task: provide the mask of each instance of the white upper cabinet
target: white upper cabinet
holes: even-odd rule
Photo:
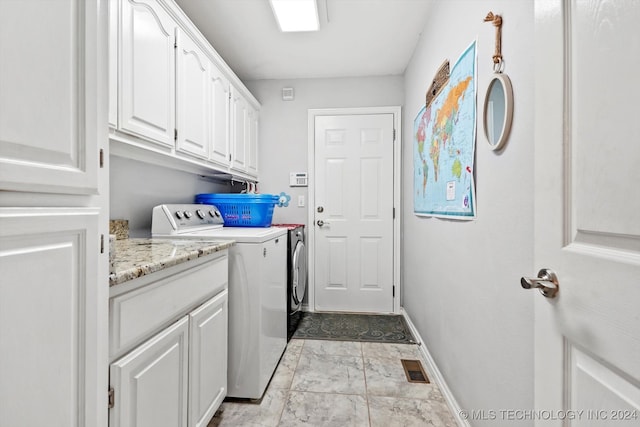
[[[155,0],[122,0],[119,20],[121,36],[120,58],[119,105],[119,126],[121,130],[170,148],[174,148],[175,116],[175,39],[176,24],[167,12]]]
[[[182,29],[177,29],[177,131],[176,148],[178,152],[190,154],[202,158],[208,158],[210,136],[208,127],[209,119],[209,94],[208,87],[211,64],[205,54],[191,38]]]
[[[232,158],[231,169],[241,172],[246,172],[247,168],[247,151],[248,145],[247,141],[249,134],[249,111],[247,103],[245,99],[239,92],[232,90],[231,95],[231,102],[230,106],[231,112],[231,136]]]
[[[118,97],[117,93],[118,89],[118,61],[116,59],[118,54],[119,4],[115,1],[110,1],[109,6],[109,25],[108,32],[109,42],[108,53],[109,57],[108,74],[108,122],[110,127],[115,128],[118,126],[118,110],[117,103]]]
[[[257,179],[258,103],[173,0],[110,0],[109,123],[111,127],[112,153],[136,158],[195,172],[199,174],[210,172],[230,173],[242,178]]]
[[[211,139],[209,156],[210,160],[225,167],[229,166],[230,160],[229,130],[230,117],[229,103],[230,101],[230,88],[229,81],[217,67],[211,67],[209,85],[211,110],[209,115],[210,123],[210,131]]]
[[[62,2],[39,2],[37,7],[20,2],[0,1],[0,189],[33,192],[77,194],[97,194],[99,158],[96,142],[98,117],[95,106],[98,45],[95,16],[85,26],[84,15],[94,4],[79,0]]]
[[[259,118],[259,111],[250,107],[249,114],[249,132],[247,160],[247,173],[253,176],[258,176],[258,140]]]

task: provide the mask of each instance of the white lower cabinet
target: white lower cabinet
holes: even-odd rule
[[[193,427],[205,427],[226,396],[227,384],[227,351],[228,303],[227,292],[226,290],[189,314],[190,345],[189,350],[189,418],[188,426]]]
[[[113,403],[109,413],[109,427],[206,427],[227,394],[228,278],[228,258],[225,251],[225,256],[158,280],[112,297],[110,302],[111,326],[111,341],[110,388],[113,392]],[[126,339],[128,330],[135,340]],[[167,318],[158,317],[157,313],[164,313]],[[148,335],[148,330],[153,330],[156,334]]]
[[[189,320],[187,316],[183,318],[111,365],[110,372],[112,387],[116,391],[110,419],[110,427],[134,426],[139,427],[187,427],[188,367],[188,346]]]

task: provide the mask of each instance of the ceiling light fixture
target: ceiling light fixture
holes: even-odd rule
[[[277,22],[282,32],[294,32],[315,31],[319,31],[319,21],[316,0],[269,0]]]

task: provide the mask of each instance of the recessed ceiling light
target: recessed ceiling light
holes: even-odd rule
[[[319,30],[319,21],[316,0],[270,0],[271,7],[282,32],[292,32],[315,31]]]

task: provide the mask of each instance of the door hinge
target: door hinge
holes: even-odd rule
[[[101,149],[99,151],[99,167],[102,168],[104,167],[104,151],[105,150]]]
[[[177,41],[177,34],[174,38],[174,49],[177,49],[178,46]]]
[[[115,393],[113,387],[110,387],[108,390],[108,409],[110,409],[114,407],[115,405]]]
[[[393,140],[395,143],[396,137],[396,129],[393,129]]]
[[[393,285],[392,288],[392,297],[395,297],[395,285]]]
[[[100,241],[100,252],[101,254],[104,253],[104,234],[101,234]]]
[[[177,129],[178,128],[174,129],[174,140],[177,141],[178,137],[178,133]]]
[[[394,206],[392,216],[394,220],[395,218],[395,208]]]

